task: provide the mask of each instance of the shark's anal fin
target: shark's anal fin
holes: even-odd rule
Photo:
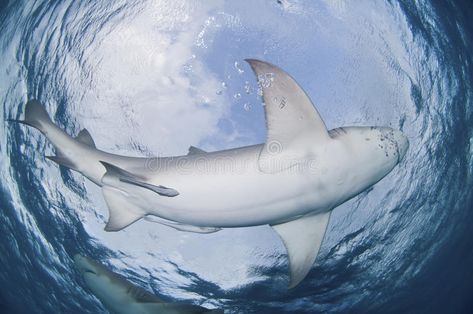
[[[174,189],[160,185],[154,185],[149,183],[143,182],[146,180],[127,171],[109,163],[102,161],[100,161],[106,169],[106,173],[107,177],[113,177],[118,178],[119,181],[141,187],[152,191],[162,196],[170,197],[174,197],[180,194],[178,191]],[[103,177],[106,178],[106,176]],[[104,179],[101,180],[104,181]]]
[[[143,219],[150,222],[158,223],[172,228],[180,231],[198,233],[204,234],[213,233],[217,232],[221,230],[221,228],[211,227],[202,227],[182,224],[177,222],[167,220],[154,216],[147,216]]]
[[[124,192],[114,188],[106,186],[102,186],[102,192],[109,209],[109,219],[105,227],[104,231],[119,231],[145,216],[145,213],[138,207],[131,202],[129,200],[128,196]]]
[[[264,107],[267,129],[267,140],[261,151],[259,158],[259,169],[266,173],[275,173],[289,168],[307,159],[307,149],[318,145],[322,145],[331,138],[321,117],[305,92],[291,76],[279,68],[269,63],[253,59],[246,59],[256,75],[263,94]]]
[[[188,154],[186,155],[202,154],[206,154],[207,152],[201,149],[194,146],[190,146],[188,150]]]
[[[310,270],[315,260],[321,246],[329,220],[331,211],[327,211],[316,215],[308,216],[284,223],[276,225],[272,225],[272,228],[278,233],[286,248],[289,260],[290,276],[289,288],[293,288],[303,280]]]
[[[76,141],[77,140],[80,142],[93,148],[96,148],[95,142],[90,134],[86,128],[82,129],[76,137]]]

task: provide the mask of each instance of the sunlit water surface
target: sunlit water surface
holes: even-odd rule
[[[183,1],[25,1],[4,2],[0,7],[0,95],[1,99],[0,160],[1,192],[0,232],[0,307],[4,313],[101,313],[107,311],[89,291],[73,265],[72,256],[77,253],[90,256],[165,299],[223,308],[229,313],[468,313],[473,304],[473,228],[472,173],[473,169],[472,42],[472,5],[461,1]],[[22,117],[26,99],[39,98],[58,125],[73,135],[86,127],[101,150],[133,156],[159,156],[185,154],[190,144],[210,151],[264,142],[266,129],[255,77],[243,59],[248,57],[264,59],[280,66],[296,78],[310,96],[330,129],[344,125],[380,125],[401,129],[410,139],[410,149],[400,166],[372,188],[334,210],[320,254],[308,277],[295,289],[287,290],[287,259],[283,244],[267,226],[226,230],[206,235],[181,232],[143,220],[116,234],[103,231],[108,214],[100,189],[79,175],[62,168],[43,158],[53,153],[51,145],[35,130],[3,121]]]

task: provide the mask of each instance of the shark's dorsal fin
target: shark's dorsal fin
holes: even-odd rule
[[[330,138],[325,125],[319,114],[309,98],[304,91],[291,76],[272,64],[254,59],[247,59],[257,77],[259,84],[262,89],[267,129],[267,140],[261,152],[259,162],[260,170],[271,173],[286,169],[305,159],[307,147],[321,144]]]
[[[186,155],[202,154],[208,153],[207,152],[201,149],[194,146],[190,146],[188,150],[188,154]]]
[[[76,137],[76,141],[77,140],[80,142],[93,148],[96,148],[95,142],[90,134],[86,128],[82,129]]]
[[[278,233],[286,248],[289,260],[290,276],[289,288],[294,287],[303,280],[310,270],[313,264],[321,246],[329,220],[331,211],[328,211],[315,215],[304,217],[278,225],[272,225],[272,228]]]

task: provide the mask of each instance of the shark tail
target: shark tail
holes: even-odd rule
[[[56,147],[56,156],[46,156],[46,158],[60,165],[73,170],[79,171],[78,167],[71,158],[64,154],[59,147]],[[94,141],[87,129],[82,129],[79,133],[74,139],[81,143],[89,146],[95,150],[96,146]]]
[[[42,104],[37,100],[34,99],[27,102],[25,110],[25,116],[24,120],[8,120],[11,121],[16,122],[28,125],[33,127],[43,132],[46,125],[53,124],[47,112]]]

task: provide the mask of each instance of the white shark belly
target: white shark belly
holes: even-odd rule
[[[268,174],[261,172],[258,168],[257,159],[260,148],[256,147],[250,150],[239,160],[227,159],[234,164],[232,170],[212,169],[207,169],[203,167],[194,167],[180,170],[173,166],[169,167],[169,171],[162,171],[155,173],[149,182],[173,187],[181,194],[171,198],[161,197],[151,191],[122,184],[119,189],[127,188],[130,197],[139,194],[134,199],[146,213],[182,223],[199,226],[212,227],[237,227],[258,225],[286,221],[300,215],[327,209],[327,205],[333,201],[331,195],[324,195],[326,189],[323,182],[314,183],[306,174],[289,169],[277,174]],[[209,164],[215,164],[215,159],[223,158],[221,154],[210,155],[205,157],[209,160]],[[316,185],[322,188],[311,188]],[[228,165],[222,165],[222,167],[232,167]],[[321,176],[319,180],[323,180],[325,176]],[[243,166],[234,166],[238,164]]]

